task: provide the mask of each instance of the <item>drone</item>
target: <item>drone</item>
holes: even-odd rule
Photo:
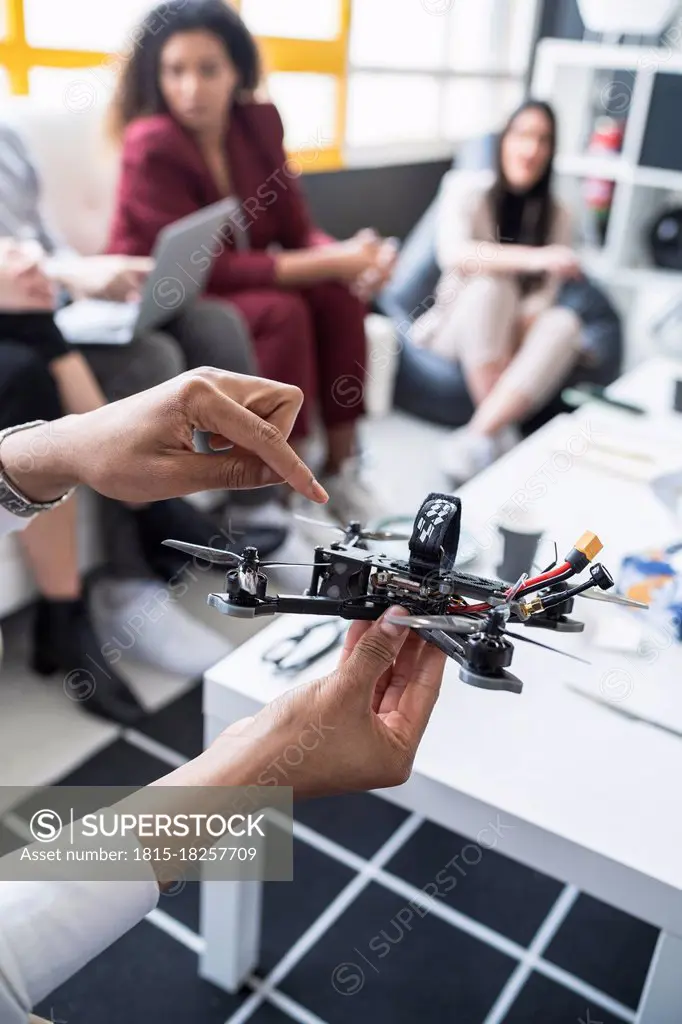
[[[508,629],[510,623],[567,633],[582,632],[585,624],[570,617],[576,597],[585,597],[630,607],[647,608],[644,604],[605,593],[614,587],[614,579],[602,564],[593,562],[603,547],[595,533],[585,532],[561,562],[556,555],[553,563],[533,578],[526,573],[514,583],[469,574],[456,568],[461,522],[461,500],[455,496],[430,492],[415,517],[412,534],[366,529],[358,522],[351,522],[345,529],[313,519],[305,520],[337,531],[339,538],[326,546],[316,546],[312,563],[261,562],[256,548],[246,547],[241,554],[172,540],[163,543],[192,557],[227,567],[224,592],[209,594],[208,604],[221,613],[245,619],[282,613],[333,616],[348,620],[375,620],[397,604],[408,612],[393,620],[412,629],[459,664],[461,681],[481,689],[522,693],[523,682],[510,671],[516,641],[527,642],[584,663],[583,659]],[[312,567],[310,586],[300,595],[268,595],[268,569],[288,565]],[[388,542],[409,540],[409,559],[396,558],[370,550],[367,542]],[[588,578],[569,586],[569,581],[589,568]]]

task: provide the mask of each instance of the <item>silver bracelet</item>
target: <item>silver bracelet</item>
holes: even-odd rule
[[[67,493],[52,501],[44,503],[34,501],[23,494],[9,478],[2,464],[0,455],[0,506],[12,514],[22,518],[29,518],[38,513],[50,510],[60,505],[70,498],[74,492],[75,488],[70,489]],[[0,449],[4,439],[11,434],[39,426],[47,425],[47,421],[39,420],[5,429],[0,432]]]

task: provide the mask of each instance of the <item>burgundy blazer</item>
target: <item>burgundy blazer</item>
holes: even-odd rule
[[[237,234],[247,227],[250,251],[237,251],[230,230],[210,248],[224,251],[216,259],[208,290],[219,295],[250,288],[275,286],[275,261],[268,248],[275,245],[285,249],[298,249],[327,242],[329,238],[313,226],[299,186],[300,164],[288,163],[283,144],[283,125],[277,109],[267,102],[234,105],[225,142],[234,196],[241,202],[241,212],[235,219]],[[177,220],[223,198],[192,135],[169,115],[156,115],[135,120],[125,132],[115,211],[106,251],[131,255],[150,255],[160,229]]]

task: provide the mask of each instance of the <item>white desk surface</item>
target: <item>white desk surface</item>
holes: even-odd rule
[[[600,869],[612,865],[619,878],[619,892],[644,883],[644,903],[613,897],[613,901],[678,934],[682,934],[682,740],[642,723],[629,721],[569,690],[564,683],[573,680],[596,688],[630,711],[654,689],[682,723],[682,645],[670,644],[652,666],[633,656],[597,651],[589,642],[600,615],[613,615],[611,607],[578,600],[573,612],[587,623],[585,633],[568,635],[529,629],[527,635],[591,658],[590,667],[517,643],[512,670],[525,681],[522,695],[484,691],[460,683],[456,664],[449,662],[441,696],[416,758],[415,784],[447,789],[500,812],[502,816],[542,838],[599,859]],[[568,469],[556,472],[548,460],[605,413],[593,406],[553,422],[461,490],[464,525],[477,535],[486,552],[472,571],[491,571],[495,552],[491,521],[518,491],[536,494],[528,511],[558,543],[562,555],[586,528],[597,532],[605,543],[601,560],[616,573],[623,553],[677,538],[681,531],[644,485],[592,468],[577,455]],[[205,711],[216,718],[245,714],[282,693],[287,685],[260,662],[261,653],[278,637],[296,633],[305,620],[287,615],[246,643],[206,674]],[[682,371],[682,365],[659,360],[617,383],[618,394],[662,409],[669,406],[670,380]],[[336,664],[334,654],[294,680],[296,684],[323,674]],[[544,476],[544,493],[536,485],[543,466],[553,473],[553,482]],[[511,855],[522,857],[523,843],[510,845]],[[646,613],[623,613],[623,628],[628,630],[629,616]],[[528,860],[541,866],[542,858],[535,855]]]

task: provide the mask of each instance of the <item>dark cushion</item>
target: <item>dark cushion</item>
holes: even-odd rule
[[[434,292],[440,276],[440,272],[436,261],[435,244],[437,216],[437,205],[434,201],[409,235],[402,247],[391,281],[377,298],[376,303],[380,312],[394,320],[397,325],[407,318],[416,319],[422,310],[422,304],[426,298]]]
[[[402,347],[394,394],[394,406],[426,421],[453,428],[465,425],[472,417],[474,408],[459,364],[450,362],[436,354],[420,348],[405,340]]]

